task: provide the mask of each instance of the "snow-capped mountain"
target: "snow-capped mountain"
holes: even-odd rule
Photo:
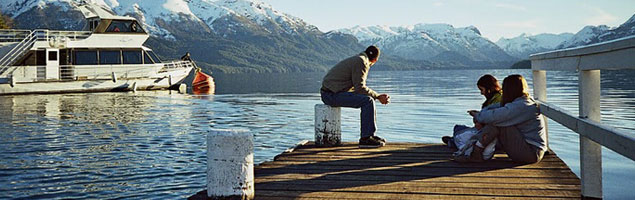
[[[635,35],[635,14],[631,18],[621,25],[615,28],[611,28],[607,26],[603,25],[597,26],[587,26],[574,35],[570,40],[564,42],[557,47],[560,48],[567,48],[580,46],[613,40],[624,37],[631,36]]]
[[[83,0],[86,2],[92,3],[106,7],[112,10],[119,15],[129,15],[137,18],[151,34],[169,38],[174,38],[173,34],[163,26],[167,23],[175,22],[180,23],[184,21],[191,23],[202,23],[208,26],[200,28],[213,31],[217,33],[221,30],[225,33],[237,33],[238,29],[231,27],[221,27],[228,24],[216,22],[220,20],[226,20],[231,17],[242,19],[242,26],[247,21],[249,25],[255,24],[266,31],[271,32],[276,32],[280,30],[290,34],[300,32],[317,31],[316,27],[307,24],[301,19],[274,10],[270,5],[254,0]],[[34,8],[39,8],[41,9],[52,6],[59,6],[63,11],[76,10],[81,0],[3,0],[0,10],[14,18],[18,17],[24,13]]]
[[[458,28],[448,24],[416,24],[418,25],[399,27],[376,26],[362,27],[358,26],[347,29],[340,29],[336,31],[351,34],[357,37],[362,44],[369,45],[374,44],[388,52],[409,59],[418,60],[441,61],[455,61],[463,63],[478,62],[497,62],[514,60],[494,43],[481,36],[480,31],[474,26]]]
[[[565,41],[569,40],[575,35],[571,33],[553,34],[544,33],[536,35],[522,34],[517,37],[508,39],[504,38],[499,39],[496,44],[509,54],[520,59],[528,59],[530,54],[547,51],[553,50]]]
[[[152,36],[145,44],[152,48],[161,56],[167,58],[177,58],[186,52],[190,52],[199,65],[215,71],[238,72],[244,71],[259,72],[323,71],[344,57],[352,55],[364,49],[353,36],[347,35],[332,35],[321,32],[315,26],[308,24],[301,19],[278,11],[271,6],[257,0],[1,0],[0,11],[14,19],[16,28],[27,29],[43,28],[61,30],[81,30],[85,24],[85,19],[77,7],[83,2],[93,3],[107,8],[119,15],[133,16],[140,21],[143,27]]]
[[[557,49],[558,49],[581,46],[596,43],[600,42],[598,36],[602,35],[608,32],[611,29],[607,26],[605,25],[601,25],[599,26],[586,26],[572,37],[568,40],[565,41],[558,46],[557,45]]]

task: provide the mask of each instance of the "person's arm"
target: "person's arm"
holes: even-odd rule
[[[352,76],[352,80],[354,87],[355,92],[361,94],[367,95],[372,97],[373,99],[377,99],[379,96],[379,94],[366,86],[366,81],[370,67],[365,65],[364,64],[360,57],[360,62],[356,63],[356,64],[353,68]]]
[[[491,124],[495,126],[510,126],[515,125],[533,117],[538,113],[537,109],[534,105],[526,104],[529,102],[521,101],[516,101],[509,103],[502,107],[493,108],[489,109],[485,109],[476,115],[475,114],[475,119],[480,123],[487,124]]]
[[[523,110],[514,103],[509,103],[502,107],[498,107],[494,108],[484,109],[477,113],[474,117],[479,123],[497,125],[510,120],[516,116],[520,112]]]

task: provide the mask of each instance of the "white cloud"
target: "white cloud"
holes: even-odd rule
[[[434,6],[439,7],[444,5],[445,4],[441,1],[437,1],[433,3]]]
[[[509,21],[500,23],[499,26],[503,27],[504,28],[521,28],[523,29],[534,28],[538,27],[538,21],[536,20],[528,20],[524,21]]]
[[[618,19],[617,17],[599,8],[592,7],[588,6],[585,6],[593,12],[592,16],[591,16],[585,20],[585,24],[586,23],[590,25],[604,25],[608,24],[613,23]]]
[[[497,8],[500,8],[513,10],[520,11],[525,11],[528,9],[522,6],[510,4],[500,3],[493,5]]]

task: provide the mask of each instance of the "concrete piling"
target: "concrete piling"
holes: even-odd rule
[[[215,130],[208,133],[207,138],[207,197],[213,199],[254,199],[254,166],[253,162],[254,154],[253,135],[247,131],[241,130]]]
[[[315,142],[316,146],[341,146],[341,107],[332,107],[328,105],[322,104],[315,104]]]

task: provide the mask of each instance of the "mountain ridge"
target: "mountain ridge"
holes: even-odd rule
[[[473,65],[479,63],[478,65],[496,65],[502,62],[514,62],[516,59],[510,56],[501,49],[495,44],[482,36],[480,31],[475,26],[462,27],[456,28],[449,24],[425,24],[422,23],[409,26],[365,26],[367,27],[356,26],[352,28],[335,30],[336,31],[356,36],[361,43],[365,45],[375,45],[408,59],[414,60],[431,61],[452,61],[461,63],[465,65]]]
[[[593,26],[586,26],[574,34],[572,33],[550,34],[541,34],[535,35],[525,34],[512,38],[501,38],[496,43],[507,52],[507,53],[520,59],[529,59],[530,54],[561,49],[570,48],[589,45],[635,35],[635,15],[634,15],[622,24],[617,27],[609,27],[605,25]],[[551,39],[547,39],[544,37],[551,37]],[[554,44],[558,42],[561,42],[554,46]]]

